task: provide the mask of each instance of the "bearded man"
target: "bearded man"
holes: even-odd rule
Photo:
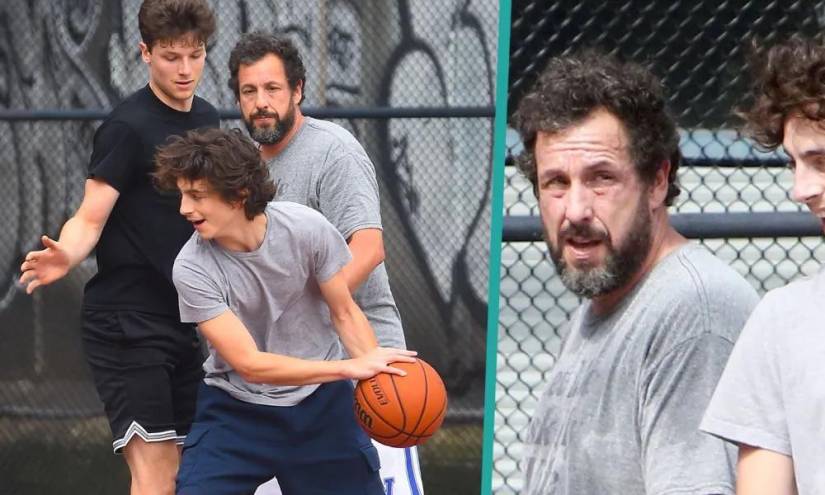
[[[735,450],[721,441],[698,431],[699,422],[739,332],[759,297],[741,276],[701,246],[688,241],[671,226],[667,210],[680,191],[675,177],[681,158],[676,123],[667,111],[661,83],[647,69],[592,51],[552,59],[532,90],[522,99],[514,116],[514,125],[521,133],[526,150],[518,165],[534,185],[550,255],[566,288],[585,299],[565,329],[561,350],[527,432],[524,464],[527,494],[734,494]]]

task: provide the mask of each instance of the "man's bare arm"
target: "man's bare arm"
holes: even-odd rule
[[[373,228],[357,230],[348,240],[348,245],[353,258],[341,271],[345,279],[350,292],[354,293],[366,280],[370,274],[384,259],[385,255],[382,230]]]
[[[325,361],[321,360],[309,360],[260,351],[242,321],[232,311],[228,310],[215,318],[199,323],[199,329],[217,351],[245,381],[252,383],[266,383],[274,385],[303,385],[323,383],[345,379],[358,379],[369,378],[382,371],[396,373],[400,371],[387,366],[388,362],[397,361],[403,357],[393,350],[379,348],[358,359]]]
[[[387,351],[386,357],[387,363],[395,361],[414,362],[415,352],[397,349],[379,347],[373,330],[364,314],[354,301],[347,286],[344,274],[342,270],[325,282],[319,283],[322,295],[330,310],[330,316],[342,343],[350,356],[358,358],[376,355],[383,356],[382,351]],[[378,371],[396,372],[400,370],[382,369]]]
[[[797,495],[792,457],[768,450],[740,444],[737,468],[737,495]]]
[[[44,235],[41,239],[46,249],[28,252],[21,267],[20,283],[26,287],[26,291],[30,294],[38,287],[52,283],[64,276],[91,253],[98,241],[108,218],[119,196],[119,192],[104,181],[93,179],[86,179],[84,197],[75,215],[66,222],[61,230],[59,239],[55,241]]]

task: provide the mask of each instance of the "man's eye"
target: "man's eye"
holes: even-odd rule
[[[563,187],[566,183],[566,181],[559,177],[552,177],[543,181],[541,185],[544,188],[558,188]]]

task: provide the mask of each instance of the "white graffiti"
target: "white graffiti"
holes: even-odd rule
[[[219,26],[211,44],[199,93],[221,109],[235,109],[235,97],[226,85],[228,55],[243,31],[266,30],[289,36],[300,48],[307,66],[306,107],[388,106],[397,107],[493,107],[498,3],[493,0],[316,0],[312,1],[212,0]],[[484,346],[489,239],[492,118],[427,119],[351,120],[343,122],[364,144],[377,166],[387,232],[388,268],[402,313],[420,344],[444,355],[444,367],[459,366],[458,374],[483,367],[483,353],[458,364],[450,363],[444,351],[452,345]],[[106,109],[146,83],[146,69],[139,57],[137,18],[140,0],[95,2],[35,0],[5,0],[0,9],[0,101],[1,109]],[[38,245],[41,233],[56,235],[63,222],[72,214],[80,201],[93,132],[99,121],[0,121],[0,197],[5,225],[0,238],[0,293],[8,294],[22,254]],[[431,295],[422,303],[420,293]],[[420,316],[421,304],[429,308]]]

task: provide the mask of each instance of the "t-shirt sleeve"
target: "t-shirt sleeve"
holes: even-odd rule
[[[736,450],[733,446],[699,431],[699,423],[732,348],[732,342],[717,335],[706,333],[680,343],[644,370],[640,395],[640,432],[646,493],[651,494],[677,493],[684,494],[733,494]]]
[[[310,232],[313,273],[319,282],[326,282],[341,270],[351,259],[349,249],[341,233],[331,224],[317,212],[312,212]]]
[[[127,124],[115,121],[108,121],[101,125],[95,134],[93,150],[89,166],[88,177],[101,179],[122,193],[127,190],[134,182],[139,171],[134,162],[134,158],[140,155],[140,138]]]
[[[732,442],[771,450],[786,455],[792,455],[783,397],[780,369],[780,354],[770,328],[779,322],[772,322],[771,297],[770,293],[757,307],[739,337],[701,423],[701,430]]]
[[[179,258],[174,262],[173,273],[173,281],[178,294],[180,315],[182,322],[198,323],[212,319],[225,312],[229,307],[220,285],[211,277],[208,270],[188,260]]]
[[[346,240],[356,231],[368,228],[381,228],[379,192],[374,167],[366,155],[350,152],[340,156],[327,166],[321,174],[318,185],[319,208],[321,212],[340,232]]]

